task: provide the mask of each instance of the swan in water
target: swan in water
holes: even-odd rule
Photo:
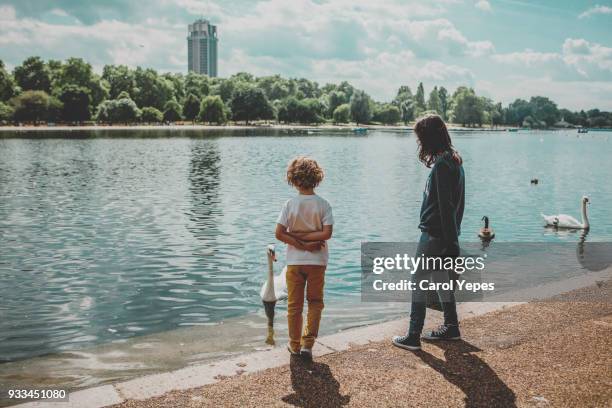
[[[478,235],[481,239],[486,240],[491,240],[495,237],[495,233],[493,229],[489,227],[489,219],[487,216],[483,216],[482,220],[484,221],[484,227],[481,228]]]
[[[581,229],[588,230],[590,227],[589,221],[587,215],[587,204],[589,204],[589,198],[586,196],[582,196],[581,202],[582,222],[580,222],[573,217],[565,214],[553,215],[546,216],[548,215],[541,214],[545,221],[546,225],[552,227],[556,228],[571,229]]]
[[[276,301],[287,299],[287,295],[286,272],[287,270],[286,265],[278,276],[274,276],[274,271],[273,264],[276,260],[275,248],[274,245],[268,245],[266,253],[267,253],[268,265],[267,278],[261,289],[260,294],[268,321],[268,336],[266,340],[266,344],[274,345],[274,333],[273,326]]]

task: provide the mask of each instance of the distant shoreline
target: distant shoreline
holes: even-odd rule
[[[342,130],[351,131],[357,128],[364,128],[370,130],[379,130],[412,131],[412,125],[337,125],[325,124],[321,125],[277,124],[264,125],[260,124],[246,125],[213,125],[191,124],[181,124],[179,125],[56,125],[43,125],[35,126],[31,125],[19,126],[0,126],[0,132],[28,132],[51,131],[78,131],[83,130],[92,131],[139,130],[196,130],[207,131],[230,130],[253,130],[268,129],[291,130]],[[449,124],[449,131],[498,131],[500,132],[524,130],[533,130],[507,126],[503,126],[492,128],[487,126],[479,127],[466,127]],[[573,130],[562,128],[550,128],[548,129],[532,129],[535,130]]]

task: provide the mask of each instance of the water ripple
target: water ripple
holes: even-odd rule
[[[0,361],[17,360],[53,352],[71,350],[189,326],[209,325],[260,310],[259,289],[266,273],[265,245],[274,242],[274,224],[282,202],[294,194],[282,179],[287,160],[297,154],[313,154],[326,169],[326,178],[319,192],[333,203],[336,223],[326,284],[325,331],[331,331],[404,313],[405,305],[359,303],[361,241],[414,241],[417,237],[418,212],[427,171],[415,158],[415,138],[410,134],[383,132],[356,137],[322,132],[317,136],[275,134],[269,137],[205,137],[187,133],[181,138],[0,138]],[[591,197],[592,240],[612,239],[610,219],[611,184],[603,182],[612,172],[612,145],[604,137],[576,138],[572,132],[541,132],[535,135],[479,132],[454,135],[454,141],[465,159],[467,203],[462,240],[474,241],[483,215],[489,215],[500,241],[577,241],[579,236],[542,229],[539,213],[562,212],[579,216],[578,201],[584,193]],[[539,177],[539,186],[531,186],[529,179]],[[134,363],[124,370],[138,369]],[[285,258],[279,245],[279,259]]]

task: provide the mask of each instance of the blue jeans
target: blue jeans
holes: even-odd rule
[[[412,293],[412,300],[410,318],[409,334],[421,335],[426,315],[426,310],[427,292],[420,289],[420,282],[424,280],[432,281],[436,283],[448,283],[452,280],[451,275],[448,271],[433,271],[420,269],[416,273],[412,275],[412,281],[416,283],[415,289]],[[444,324],[458,325],[458,321],[454,291],[441,289],[436,292],[443,310],[444,318]],[[442,254],[444,247],[443,243],[440,239],[423,232],[420,238],[416,255],[418,257],[422,255],[431,257]]]

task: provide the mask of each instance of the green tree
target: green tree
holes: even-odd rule
[[[346,81],[342,81],[337,87],[336,90],[340,92],[344,93],[347,103],[351,98],[355,89],[351,84]]]
[[[137,105],[141,107],[147,106],[151,106],[161,110],[163,109],[168,101],[172,99],[173,95],[173,89],[170,82],[159,76],[155,70],[151,69],[143,69],[139,67],[134,71],[136,87],[132,96]]]
[[[0,59],[0,101],[7,101],[18,93],[18,89],[14,79],[12,75],[5,69],[4,62]]]
[[[502,104],[500,103],[495,103],[490,110],[490,122],[492,126],[497,126],[502,124],[504,120]]]
[[[115,102],[117,100],[106,100],[99,104],[96,110],[95,119],[97,122],[106,123],[112,123],[111,119],[111,115],[113,111]]]
[[[288,89],[285,85],[285,80],[279,75],[268,76],[260,77],[256,79],[255,83],[257,87],[263,90],[269,100],[272,101],[284,98],[288,96]]]
[[[208,78],[206,75],[199,74],[191,70],[184,78],[184,91],[186,95],[194,94],[199,100],[201,100],[210,93],[210,86]]]
[[[560,116],[559,111],[556,104],[548,98],[540,96],[535,96],[530,99],[529,104],[531,106],[531,110],[533,118],[538,122],[542,122],[549,127],[554,125],[558,121]]]
[[[66,85],[60,90],[59,99],[63,105],[61,116],[63,120],[71,122],[81,122],[89,120],[91,116],[90,106],[91,102],[91,98],[88,89],[77,85]]]
[[[527,117],[525,117],[521,125],[521,126],[529,128],[540,128],[545,126],[545,123],[538,120],[529,114]]]
[[[362,123],[368,123],[372,117],[372,102],[370,98],[364,91],[360,90],[355,90],[352,95],[350,102],[350,109],[352,118],[357,124]]]
[[[128,98],[121,98],[123,99],[109,100],[104,101],[98,106],[98,110],[96,115],[96,119],[101,122],[112,123],[134,123],[139,119],[141,112],[134,101]]]
[[[350,119],[350,105],[346,103],[341,105],[340,105],[334,110],[333,115],[333,119],[334,123],[348,123]]]
[[[227,120],[227,115],[225,106],[220,96],[216,95],[212,96],[207,96],[202,100],[198,117],[200,121],[204,122],[220,124],[224,124]]]
[[[579,114],[575,112],[573,112],[567,109],[560,109],[559,112],[560,115],[562,120],[574,126],[579,125]]]
[[[201,103],[200,99],[194,94],[190,93],[185,100],[183,107],[183,113],[186,120],[195,121],[200,111],[200,107]]]
[[[406,124],[414,119],[415,109],[414,97],[409,86],[404,86],[399,87],[397,94],[392,103],[400,109],[401,117],[401,121]]]
[[[343,92],[334,90],[329,93],[327,97],[328,99],[328,108],[329,116],[332,116],[335,109],[339,106],[348,102],[346,96]]]
[[[279,80],[274,83],[271,87],[270,92],[268,96],[269,100],[280,100],[285,98],[289,96],[290,92],[285,80]]]
[[[442,115],[442,105],[437,87],[434,87],[430,93],[427,105],[429,110],[431,111],[435,111],[437,114]]]
[[[51,87],[51,78],[49,69],[40,57],[33,56],[28,58],[19,66],[15,67],[14,72],[14,77],[21,89],[25,91],[28,90],[38,90],[43,91],[49,94]]]
[[[163,121],[163,113],[157,109],[153,107],[144,107],[142,110],[141,117],[141,121],[147,123],[159,123]]]
[[[318,85],[318,83],[304,78],[299,78],[301,79],[296,80],[297,91],[302,95],[302,98],[318,98],[321,94]]]
[[[587,126],[588,124],[588,116],[584,110],[581,110],[578,114],[579,125],[583,126]]]
[[[94,73],[91,65],[80,58],[69,58],[66,62],[62,64],[57,74],[58,76],[54,81],[53,85],[54,89],[54,94],[58,95],[65,86],[72,85],[87,89],[90,97],[92,105],[96,106],[103,100],[109,98],[108,85],[107,81],[102,81],[100,77]]]
[[[234,120],[239,121],[245,121],[248,125],[249,121],[261,119],[274,119],[274,112],[272,106],[262,90],[252,85],[242,83],[234,89],[233,95],[230,101],[230,106]]]
[[[10,100],[14,110],[14,119],[18,121],[38,123],[42,121],[56,120],[59,115],[59,111],[61,108],[61,103],[57,99],[50,96],[45,91],[34,91],[30,90],[24,92]]]
[[[422,82],[420,82],[418,86],[417,91],[415,97],[415,110],[414,115],[418,117],[419,116],[428,109],[427,108],[425,101],[425,96],[424,87]]]
[[[180,104],[176,100],[172,99],[167,102],[164,107],[163,117],[164,121],[169,122],[175,122],[181,120],[182,116],[182,109]]]
[[[452,107],[453,109],[453,121],[463,124],[464,126],[477,125],[481,125],[484,118],[484,112],[482,100],[475,93],[473,89],[465,87],[459,87],[453,95]]]
[[[445,121],[448,119],[448,111],[450,107],[450,100],[448,92],[444,87],[440,87],[438,90],[438,96],[440,100],[440,109],[441,111],[439,113]]]
[[[0,102],[0,123],[8,122],[12,120],[14,113],[14,109],[10,105],[3,102]]]
[[[377,106],[374,112],[373,120],[388,125],[395,124],[401,120],[401,114],[400,110],[397,106],[390,104],[383,104],[378,106]]]
[[[180,102],[184,100],[186,95],[184,85],[184,76],[180,73],[165,73],[160,77],[164,80],[166,85],[170,87],[170,93],[174,99]]]
[[[526,117],[532,115],[532,106],[525,100],[521,99],[517,99],[509,105],[506,114],[506,123],[517,126],[522,126],[523,123]]]
[[[61,88],[60,79],[63,65],[62,61],[58,60],[51,59],[47,61],[46,65],[48,69],[50,74],[51,84],[51,90],[57,89]]]
[[[124,65],[106,65],[103,69],[102,79],[106,80],[109,85],[109,97],[112,99],[116,99],[120,93],[125,92],[132,97],[132,95],[136,86],[134,72]]]
[[[289,97],[279,109],[278,116],[278,120],[287,123],[303,123],[307,124],[314,123],[319,123],[323,121],[322,114],[324,107],[317,98],[307,98],[300,100],[294,97]]]
[[[132,123],[137,121],[140,117],[141,113],[134,101],[128,98],[123,98],[115,101],[115,110],[113,116],[116,122]]]
[[[282,101],[278,101],[276,105],[277,121],[285,123],[297,122],[296,118],[299,104],[299,100],[293,96],[291,96]]]
[[[233,95],[234,90],[236,86],[236,82],[231,79],[224,79],[220,78],[216,84],[213,87],[211,91],[212,94],[220,96],[224,103],[229,103]]]
[[[239,72],[235,74],[233,74],[230,78],[231,80],[248,84],[253,83],[255,79],[253,75],[249,73],[245,72]]]

